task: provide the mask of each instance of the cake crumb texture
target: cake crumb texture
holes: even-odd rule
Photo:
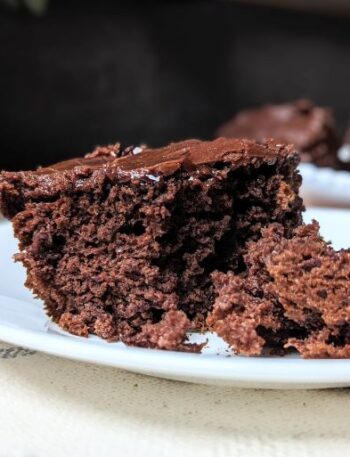
[[[301,222],[302,202],[298,194],[301,179],[297,170],[298,156],[291,146],[270,142],[258,143],[253,141],[219,139],[212,142],[189,140],[157,149],[138,148],[134,153],[121,150],[119,144],[97,149],[84,158],[75,159],[37,170],[24,172],[1,172],[0,177],[0,208],[12,221],[20,252],[16,257],[27,269],[26,286],[44,301],[48,315],[64,329],[79,336],[97,335],[109,341],[121,341],[129,345],[172,350],[200,350],[200,345],[191,345],[187,339],[188,330],[203,330],[207,328],[206,319],[213,306],[215,295],[211,273],[216,270],[224,272],[230,270],[238,274],[245,269],[244,258],[247,242],[259,240],[263,228],[274,222],[280,224],[280,230],[288,237]]]
[[[348,358],[350,354],[350,250],[336,251],[320,237],[318,224],[315,220],[312,224],[301,226],[295,229],[291,238],[285,237],[283,228],[278,224],[273,224],[262,230],[262,238],[255,242],[250,242],[244,257],[248,269],[243,273],[238,275],[233,272],[213,272],[213,279],[217,294],[213,310],[208,319],[209,326],[228,342],[237,353],[248,355],[259,355],[268,350],[278,354],[294,347],[304,358]]]

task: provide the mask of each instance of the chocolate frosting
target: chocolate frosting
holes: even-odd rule
[[[101,148],[101,150],[87,155],[83,158],[78,158],[58,163],[49,167],[36,170],[37,174],[49,174],[67,171],[81,167],[92,169],[103,167],[114,168],[126,173],[135,171],[168,175],[173,173],[181,168],[194,169],[203,165],[210,165],[216,162],[230,162],[238,165],[250,162],[252,158],[270,157],[274,159],[278,154],[287,155],[294,152],[293,147],[280,144],[272,140],[261,143],[249,140],[244,140],[219,138],[213,141],[188,140],[171,144],[165,147],[154,149],[143,147],[128,149],[127,154],[118,151],[118,158],[114,150],[110,151],[106,148]]]

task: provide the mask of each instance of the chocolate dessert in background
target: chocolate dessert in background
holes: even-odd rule
[[[212,138],[217,127],[242,109],[306,97],[320,106],[332,106],[341,132],[350,114],[349,101],[347,97],[350,75],[350,17],[239,4],[233,1],[141,2],[117,2],[110,0],[50,0],[46,10],[39,16],[23,11],[13,11],[0,7],[0,169],[31,169],[83,154],[96,146],[120,141],[122,145],[145,143],[153,147],[190,137],[206,139]]]
[[[350,169],[350,163],[342,162],[338,156],[338,151],[341,144],[334,117],[330,108],[315,106],[310,100],[298,100],[290,103],[275,105],[267,105],[239,112],[236,116],[218,129],[217,135],[229,138],[249,138],[259,141],[269,138],[273,138],[284,143],[294,144],[303,162],[309,162],[322,167],[331,167],[337,169]]]

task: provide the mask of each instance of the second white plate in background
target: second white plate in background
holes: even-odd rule
[[[330,168],[326,168],[316,167],[314,164],[303,163],[298,166],[303,179],[302,187],[300,192],[307,206],[310,205],[314,206],[317,205],[339,207],[350,207],[350,172],[344,171],[337,171]]]

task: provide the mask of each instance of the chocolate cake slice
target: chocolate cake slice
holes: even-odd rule
[[[288,104],[274,105],[268,105],[240,112],[232,119],[218,129],[217,135],[229,138],[249,138],[261,141],[267,138],[274,138],[282,142],[293,144],[301,156],[301,160],[305,162],[311,162],[319,166],[338,168],[349,168],[347,164],[339,159],[337,155],[340,144],[340,139],[337,132],[335,120],[330,109],[316,106],[308,100],[299,100]]]
[[[320,237],[318,223],[313,224],[300,226],[295,230],[291,239],[285,238],[283,225],[273,224],[262,231],[262,238],[256,242],[249,242],[244,259],[248,270],[240,275],[230,272],[226,273],[218,272],[213,273],[214,284],[218,294],[213,311],[208,318],[209,326],[228,342],[239,354],[250,355],[260,355],[267,349],[271,352],[280,353],[291,347],[296,348],[305,358],[350,358],[350,249],[337,252]]]
[[[263,228],[274,222],[279,223],[284,236],[290,236],[294,228],[301,223],[302,202],[297,193],[301,180],[297,171],[298,157],[293,148],[270,141],[262,143],[221,138],[211,142],[188,140],[157,149],[138,148],[124,152],[117,147],[101,148],[84,158],[71,160],[34,171],[0,173],[0,210],[12,221],[15,234],[19,240],[20,253],[16,257],[27,269],[27,286],[45,302],[47,313],[63,328],[74,334],[84,336],[92,333],[108,340],[119,340],[131,345],[180,350],[199,350],[185,340],[187,329],[205,329],[207,315],[214,303],[214,291],[211,274],[214,270],[239,272],[245,269],[243,258],[247,243],[258,240]]]

